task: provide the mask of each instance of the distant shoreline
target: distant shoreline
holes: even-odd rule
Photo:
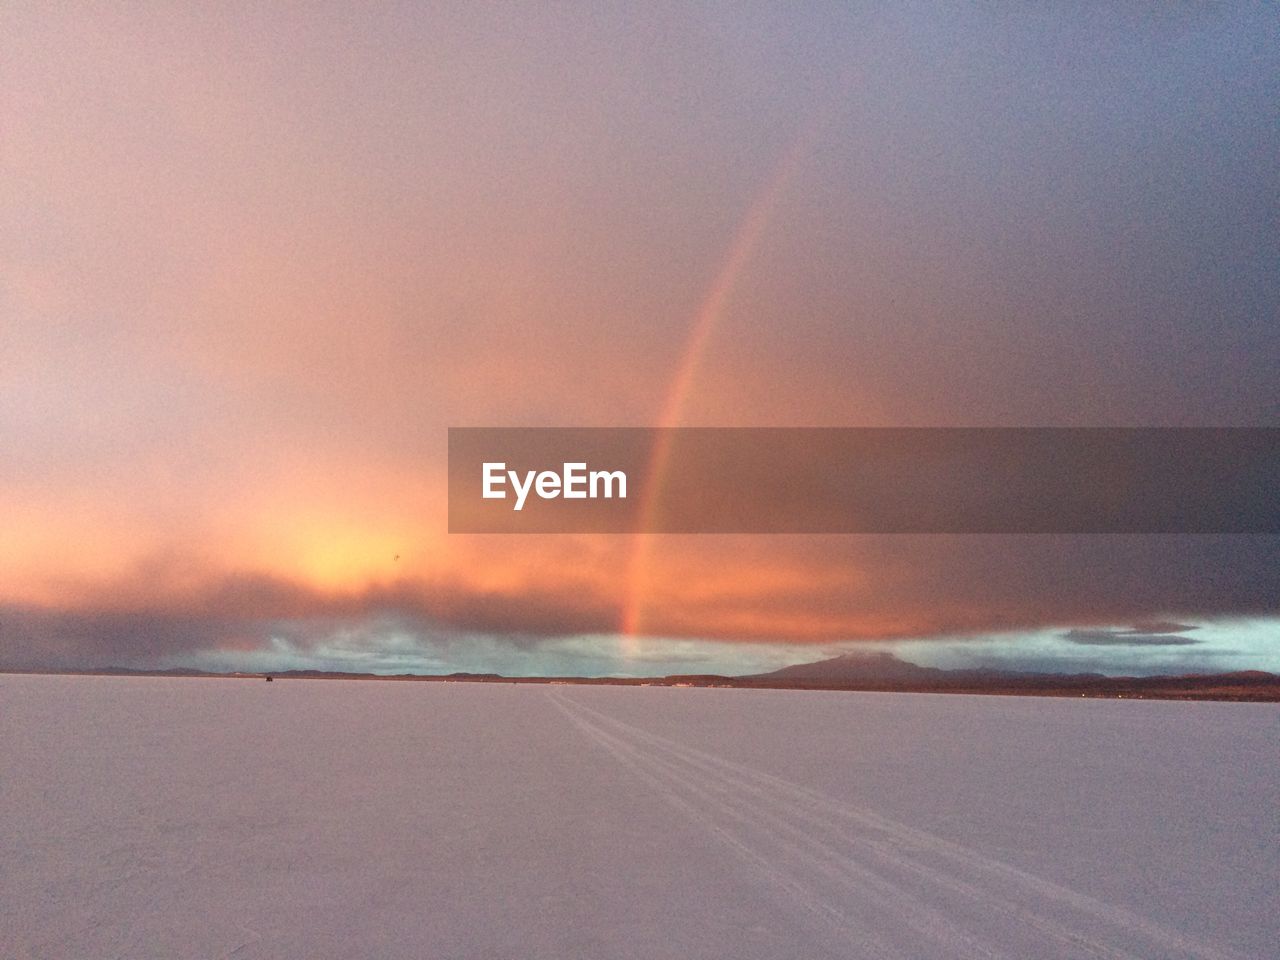
[[[520,677],[491,674],[458,673],[438,675],[402,674],[391,675],[321,671],[245,672],[218,672],[184,669],[180,670],[0,668],[0,674],[120,677],[303,680],[354,680],[416,682],[600,685],[788,690],[841,692],[930,693],[979,695],[1235,702],[1280,702],[1280,676],[1258,671],[1203,675],[1135,677],[1104,677],[1093,675],[1004,674],[987,681],[976,681],[970,676],[953,680],[941,679],[928,683],[843,680],[774,679],[768,676],[738,677],[711,675],[678,675],[644,678],[602,677]]]

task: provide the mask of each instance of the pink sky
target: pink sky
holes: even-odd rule
[[[624,624],[634,545],[622,538],[478,538],[445,533],[445,428],[460,425],[1270,425],[1279,414],[1277,24],[1264,10],[1202,10],[1154,14],[804,11],[669,4],[576,18],[565,11],[174,5],[151,11],[15,3],[0,15],[0,660],[18,663],[150,660],[197,650],[268,649],[273,635],[402,618],[426,641],[480,634],[498,643],[619,633]],[[1276,614],[1277,545],[1262,538],[666,538],[651,544],[633,638],[827,643],[1122,624],[1158,617],[1226,619]]]

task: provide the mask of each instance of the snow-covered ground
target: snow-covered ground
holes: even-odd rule
[[[911,695],[487,684],[0,676],[0,957],[106,958],[687,958],[1030,957],[1177,958],[1274,958],[1280,939],[1280,711],[1276,706]]]

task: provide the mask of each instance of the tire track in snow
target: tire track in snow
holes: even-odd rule
[[[845,951],[853,944],[873,957],[915,957],[921,954],[883,940],[874,931],[878,929],[910,930],[947,949],[947,956],[963,960],[1004,960],[1006,954],[968,934],[942,913],[920,901],[918,897],[826,847],[808,832],[762,809],[742,808],[729,799],[736,791],[700,774],[693,776],[667,760],[640,752],[631,744],[588,722],[561,706],[581,730],[616,755],[625,755],[631,767],[644,766],[649,782],[659,783],[661,792],[688,813],[693,807],[676,789],[705,802],[711,810],[694,810],[691,815],[732,847],[736,853],[764,869],[772,880],[810,908],[839,920],[840,931],[846,935]],[[797,860],[801,872],[813,871],[848,891],[849,897],[835,900],[819,886],[796,875]],[[766,851],[769,846],[788,855],[786,862]],[[869,917],[850,916],[849,908],[858,908]],[[724,819],[735,821],[744,836]],[[892,922],[885,924],[886,912]]]
[[[810,834],[825,833],[823,840],[809,839],[810,844],[825,843],[838,850],[842,843],[872,854],[878,866],[912,874],[925,880],[934,888],[940,888],[976,904],[985,916],[996,914],[1023,926],[1035,928],[1040,934],[1074,950],[1071,956],[1085,954],[1110,960],[1138,960],[1134,954],[1095,940],[980,887],[931,868],[927,865],[895,853],[893,844],[856,835],[804,811],[804,797],[770,795],[747,779],[724,778],[727,789],[759,796],[763,803],[780,809],[789,820],[774,824],[771,828]],[[640,738],[661,741],[676,752],[695,754],[697,758],[688,762],[702,769],[701,778],[724,776],[711,769],[705,757],[726,765],[730,763],[637,729],[585,707],[606,724],[628,727]],[[871,872],[871,876],[888,887],[899,901],[921,903],[918,897]],[[993,955],[994,947],[986,946],[971,951],[983,956]],[[847,865],[859,864],[853,851],[848,849]],[[924,906],[935,914],[934,928],[944,926],[936,917],[936,908]],[[918,918],[904,915],[900,921],[918,924]],[[798,827],[793,823],[796,816],[812,826]],[[753,777],[773,779],[756,771],[748,771]],[[855,869],[868,874],[867,866],[860,864]],[[956,950],[956,944],[949,941],[948,948]],[[780,780],[791,789],[801,789]]]
[[[901,952],[885,943],[869,931],[858,928],[847,913],[783,870],[769,857],[671,787],[656,770],[658,766],[653,759],[586,720],[558,696],[552,695],[552,701],[584,735],[601,746],[626,767],[642,778],[666,800],[723,843],[746,864],[758,878],[781,892],[807,912],[813,915],[843,940],[856,942],[872,951],[864,956],[882,958],[905,958]]]
[[[646,778],[666,797],[746,859],[760,860],[767,873],[786,876],[788,889],[803,888],[801,899],[824,903],[827,914],[848,916],[849,902],[826,895],[831,881],[890,919],[889,929],[906,928],[932,941],[945,943],[951,955],[994,958],[1002,955],[998,947],[962,927],[953,916],[964,911],[942,911],[939,906],[961,900],[989,928],[993,916],[1055,943],[1058,956],[1137,960],[1158,956],[1166,960],[1240,960],[1233,953],[1205,945],[1154,922],[874,812],[842,803],[811,789],[635,727],[553,690],[550,698],[585,733]],[[788,853],[790,870],[784,870],[768,852],[774,846]],[[828,884],[803,879],[812,872],[822,875]],[[866,944],[868,930],[855,929],[858,942]],[[876,957],[897,951],[880,943]],[[932,894],[924,901],[914,891],[922,886]],[[904,887],[899,877],[913,878],[915,887]]]
[[[784,802],[827,811],[862,828],[881,832],[883,837],[875,847],[905,867],[928,876],[936,882],[954,880],[937,869],[928,867],[908,855],[932,855],[982,875],[987,882],[995,881],[1007,884],[1015,894],[1030,895],[1082,913],[1094,921],[1113,926],[1126,935],[1143,938],[1160,947],[1162,959],[1183,955],[1200,960],[1241,960],[1233,953],[1205,945],[1130,912],[1099,901],[962,846],[892,820],[874,812],[838,802],[818,792],[633,727],[597,711],[592,711],[602,722],[625,725],[635,735],[671,750],[775,788]],[[1116,950],[1069,931],[1070,941],[1097,951],[1103,956],[1113,956]],[[1148,948],[1138,955],[1143,958],[1152,956]],[[972,882],[959,881],[964,886],[977,889]]]

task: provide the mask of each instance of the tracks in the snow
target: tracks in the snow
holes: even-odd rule
[[[817,924],[823,939],[837,941],[844,956],[884,958],[942,956],[980,960],[1026,956],[1115,960],[1237,960],[1233,954],[1193,940],[1131,912],[1104,903],[957,844],[778,777],[643,730],[590,707],[562,691],[550,689],[550,698],[574,725],[737,857],[755,877]]]

